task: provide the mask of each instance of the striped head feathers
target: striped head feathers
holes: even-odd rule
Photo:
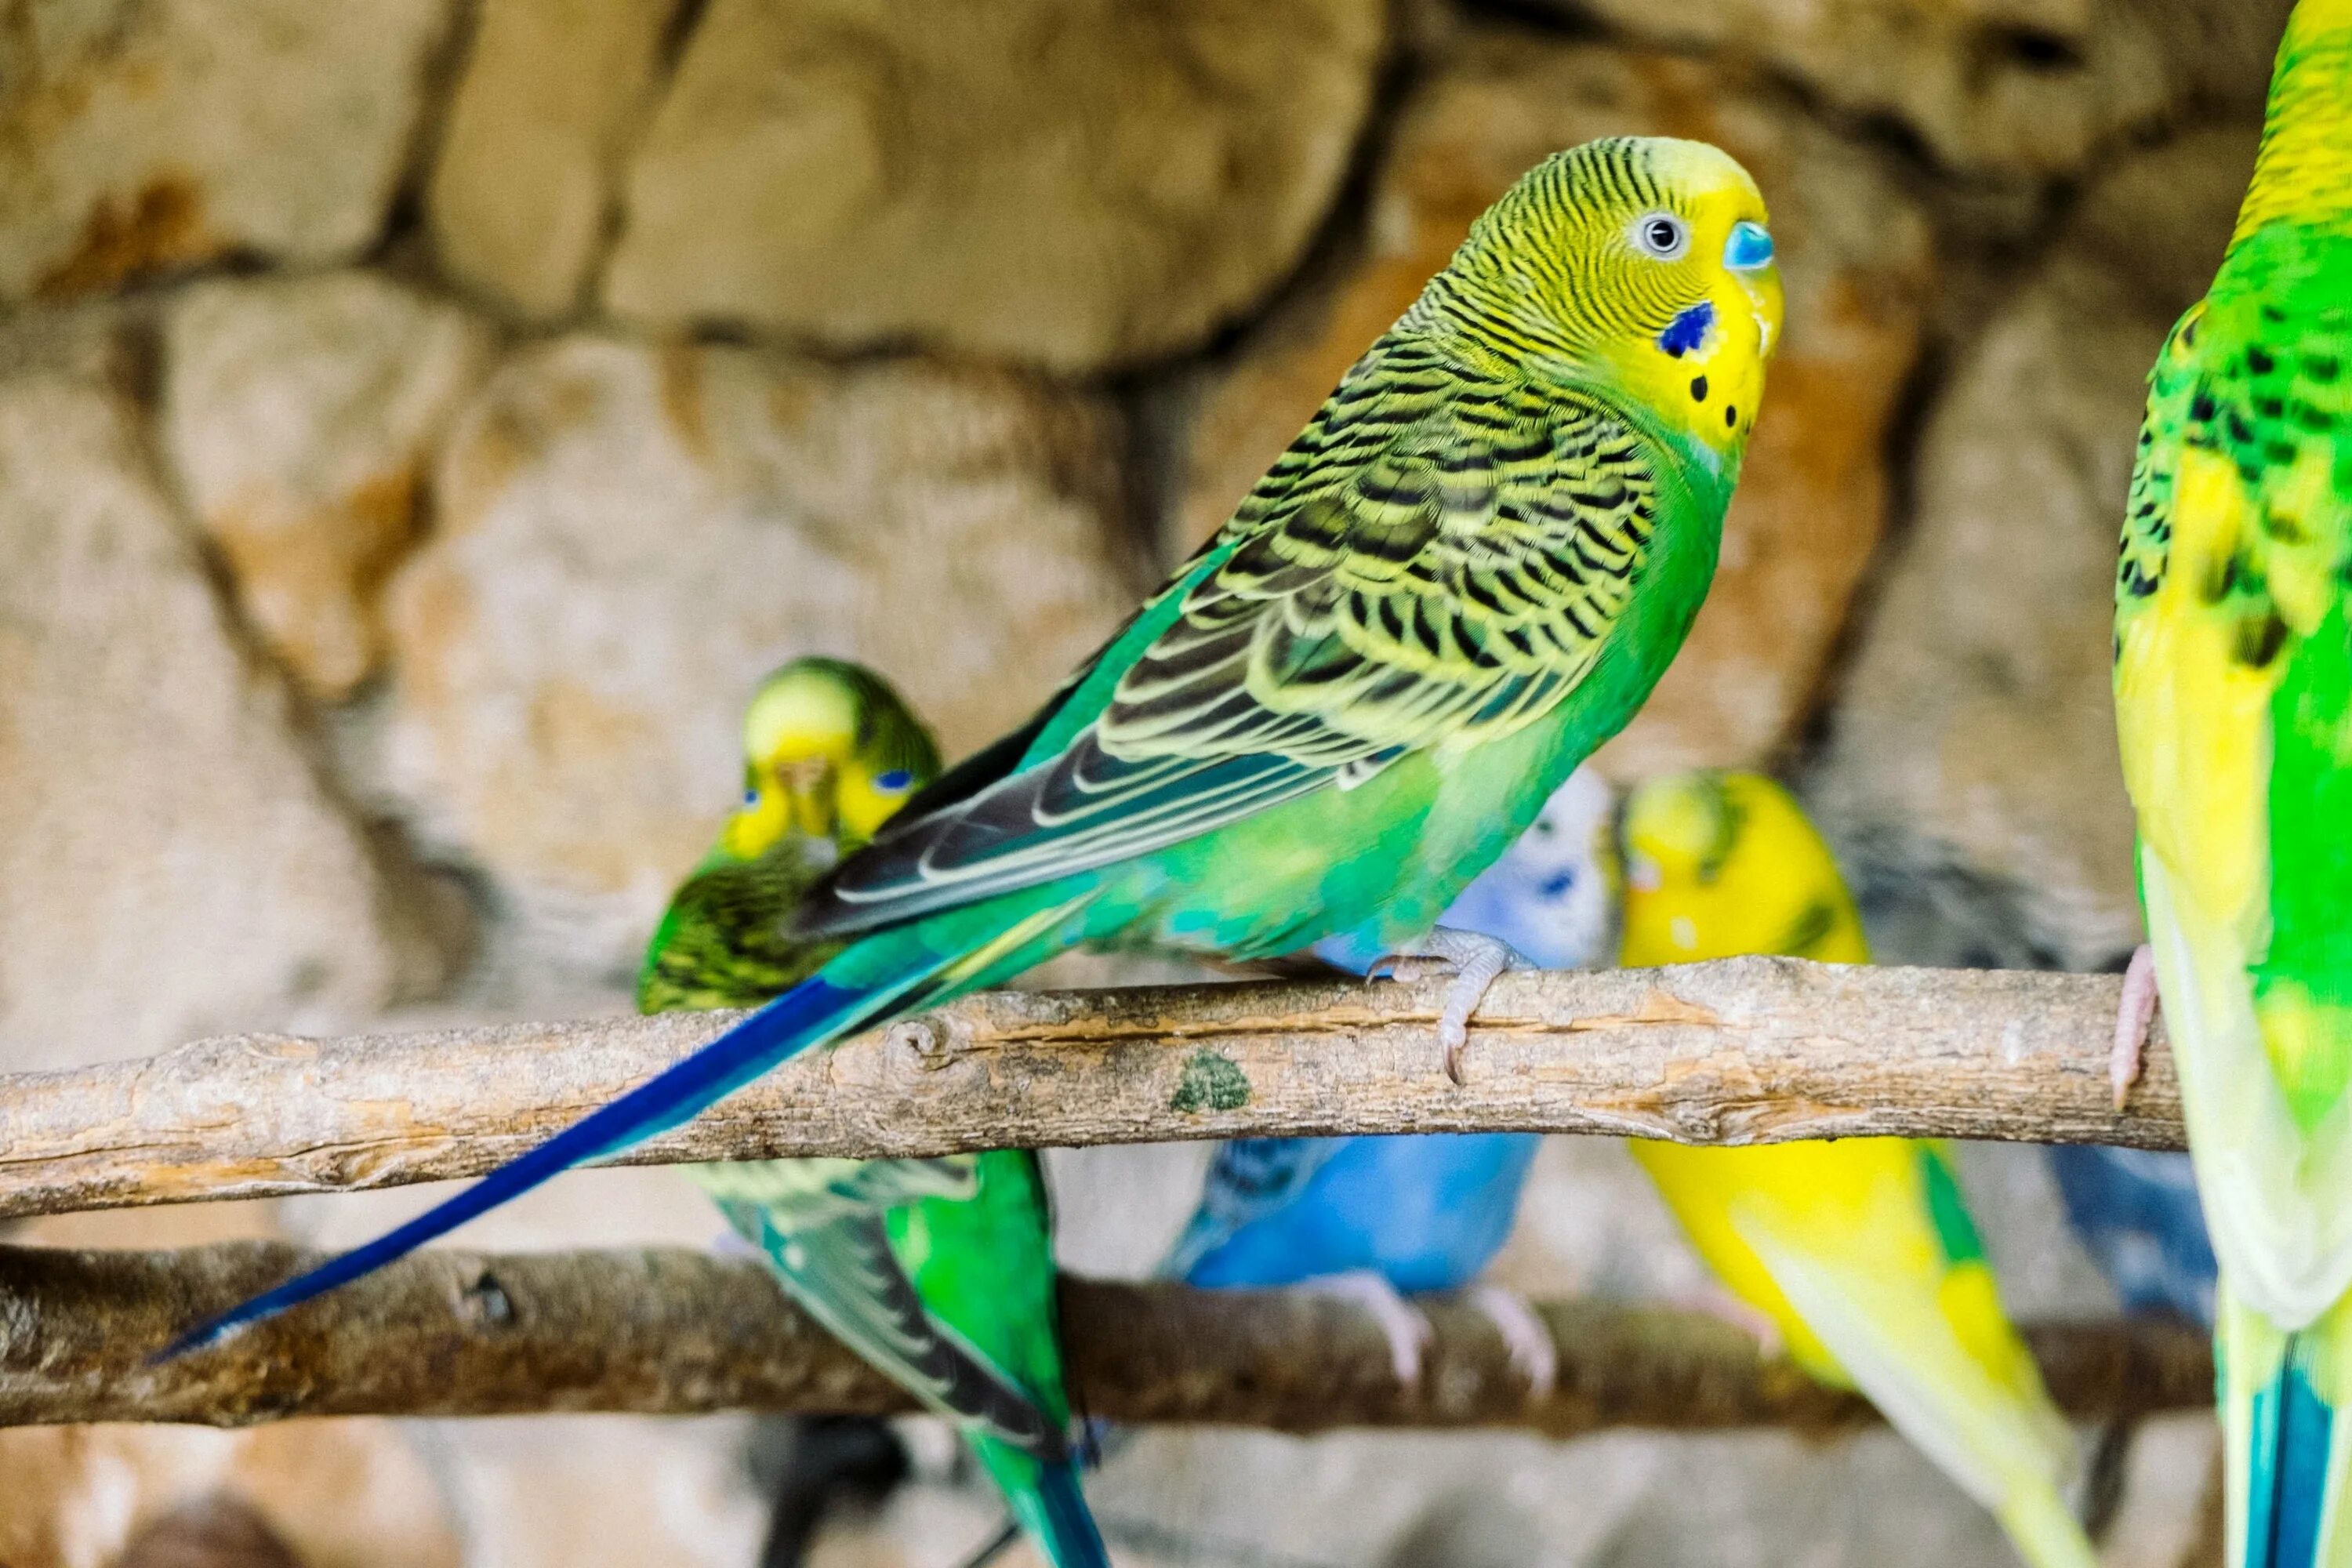
[[[1607,388],[1720,462],[1741,449],[1760,402],[1765,364],[1781,331],[1782,297],[1765,205],[1754,181],[1736,160],[1706,143],[1662,138],[1610,138],[1556,153],[1533,169],[1479,219],[1459,251],[1401,324],[1401,331],[1454,336],[1474,354],[1505,359],[1526,374]]]

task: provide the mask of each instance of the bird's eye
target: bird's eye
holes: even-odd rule
[[[911,773],[905,769],[893,769],[877,775],[873,784],[879,792],[889,794],[902,793],[910,787],[913,781]]]
[[[1654,212],[1638,218],[1633,226],[1633,237],[1638,247],[1648,255],[1661,260],[1678,260],[1690,246],[1688,226],[1678,217],[1669,213]]]

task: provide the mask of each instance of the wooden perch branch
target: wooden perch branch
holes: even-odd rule
[[[448,1415],[554,1410],[681,1414],[738,1408],[879,1413],[908,1408],[905,1396],[793,1307],[757,1261],[669,1249],[499,1256],[451,1249],[427,1252],[216,1348],[155,1368],[142,1359],[178,1329],[316,1260],[287,1246],[234,1242],[175,1252],[97,1252],[0,1247],[0,1426],[116,1419],[239,1426],[300,1415]],[[1087,1413],[1133,1422],[1240,1424],[1303,1433],[1345,1426],[1525,1426],[1563,1436],[1610,1426],[1711,1428],[1770,1425],[1825,1428],[1871,1418],[1860,1400],[1816,1385],[1784,1360],[1760,1358],[1748,1336],[1716,1319],[1678,1311],[1580,1301],[1540,1308],[1561,1350],[1559,1385],[1547,1399],[1529,1398],[1486,1319],[1441,1300],[1430,1309],[1434,1336],[1420,1393],[1398,1389],[1381,1335],[1355,1307],[1298,1293],[1217,1292],[1065,1279],[1062,1305],[1074,1391]],[[2132,1415],[2210,1404],[2213,1373],[2205,1338],[2189,1328],[2145,1322],[2041,1326],[2026,1330],[2061,1406],[2084,1416]]]
[[[1470,1130],[1630,1134],[1717,1144],[1877,1133],[2182,1147],[2178,1088],[2160,1027],[2127,1111],[2111,1109],[2106,1064],[2120,984],[2115,976],[1835,966],[1753,957],[1656,971],[1507,974],[1495,985],[1472,1033],[1463,1087],[1445,1078],[1433,1032],[1443,984],[1241,984],[1045,994],[992,993],[792,1062],[696,1121],[629,1152],[631,1163],[794,1155],[926,1155],[1000,1146],[1060,1146],[1249,1135]],[[150,1059],[0,1079],[0,1215],[380,1187],[484,1173],[712,1038],[732,1015],[675,1015],[325,1040],[254,1035],[199,1042]]]

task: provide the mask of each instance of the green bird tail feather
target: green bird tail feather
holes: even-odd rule
[[[2231,1455],[2229,1527],[2231,1568],[2346,1568],[2352,1563],[2352,1530],[2346,1529],[2340,1506],[2352,1445],[2352,1424],[2338,1419],[2344,1406],[2347,1307],[2341,1302],[2315,1323],[2292,1333],[2284,1332],[2230,1294],[2225,1281],[2217,1342],[2225,1439]]]
[[[1044,1552],[1052,1568],[1110,1568],[1110,1560],[1095,1521],[1082,1496],[1076,1464],[1073,1458],[1045,1459],[992,1437],[973,1436],[971,1444],[984,1468],[1003,1492],[1016,1521]]]

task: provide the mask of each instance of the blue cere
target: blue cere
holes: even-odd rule
[[[1773,260],[1774,246],[1770,233],[1761,225],[1744,220],[1734,225],[1726,247],[1725,265],[1732,269],[1748,270],[1763,267]]]

